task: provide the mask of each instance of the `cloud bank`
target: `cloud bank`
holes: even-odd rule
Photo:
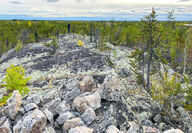
[[[135,1],[129,0],[69,0],[31,0],[15,0],[13,1],[1,0],[0,9],[0,15],[8,16],[13,15],[19,15],[24,16],[26,15],[35,17],[54,18],[79,17],[94,18],[98,17],[105,18],[121,18],[127,20],[136,19],[140,19],[147,15],[151,12],[152,7],[154,7],[158,14],[159,18],[163,18],[165,21],[169,11],[174,10],[175,18],[180,20],[185,19],[192,20],[192,0],[180,0],[180,2],[177,0],[163,0],[159,1],[155,0],[133,0]]]

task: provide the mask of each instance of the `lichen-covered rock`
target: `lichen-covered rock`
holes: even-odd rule
[[[30,111],[31,110],[37,109],[39,107],[34,103],[30,103],[24,106],[26,112]]]
[[[124,133],[119,130],[119,128],[118,130],[116,126],[112,125],[111,125],[107,128],[106,133]]]
[[[144,126],[142,126],[143,133],[162,133],[156,128]]]
[[[109,101],[121,101],[120,97],[121,97],[122,86],[120,85],[119,84],[116,78],[114,77],[106,77],[101,87],[102,88],[101,97],[101,98],[106,100]]]
[[[43,112],[50,123],[53,124],[53,114],[47,109],[46,108]]]
[[[182,124],[183,130],[187,132],[187,131],[192,130],[192,119],[189,115],[185,110],[184,108],[180,107],[176,109],[178,110],[176,111],[178,111],[180,115],[179,122],[183,123]]]
[[[154,122],[158,123],[161,122],[161,118],[162,120],[161,115],[162,114],[158,114],[153,117]]]
[[[68,111],[70,111],[71,107],[70,108],[70,104],[66,103],[66,101],[62,101],[56,108],[57,108],[57,112],[58,114],[62,114]]]
[[[171,129],[169,130],[162,132],[164,133],[185,133],[179,129]]]
[[[9,120],[7,119],[0,127],[0,133],[12,133],[11,125]]]
[[[54,99],[44,105],[44,107],[50,111],[53,115],[54,117],[56,115],[58,111],[57,110],[57,106],[60,104],[61,100],[60,98],[55,98],[57,99]]]
[[[7,101],[7,106],[5,110],[5,113],[11,117],[11,119],[15,119],[17,115],[18,111],[19,112],[22,101],[22,98],[18,90],[15,90],[12,95]]]
[[[85,76],[84,78],[83,76],[82,82],[81,80],[78,84],[78,88],[79,88],[81,93],[87,92],[91,92],[94,88],[95,90],[95,84],[93,79],[92,76]]]
[[[45,130],[41,133],[56,133],[56,131],[52,128],[54,127],[48,126],[50,127],[45,127]]]
[[[75,117],[73,113],[68,111],[69,112],[66,112],[60,115],[59,116],[56,120],[56,121],[59,125],[63,125],[64,123],[65,122],[70,119]]]
[[[40,96],[42,95],[35,94],[33,95],[29,95],[27,98],[27,102],[30,103],[34,103],[38,105],[40,105],[43,101],[42,97]]]
[[[83,121],[79,118],[75,118],[68,120],[64,123],[63,127],[63,131],[68,132],[69,130],[78,126],[84,126],[85,125]]]
[[[69,130],[69,133],[93,133],[93,129],[83,126],[78,126]]]
[[[84,121],[87,126],[88,126],[95,120],[96,116],[96,115],[93,109],[89,107],[90,108],[87,108],[81,116],[82,120]]]
[[[37,109],[33,110],[35,111],[27,112],[29,113],[25,114],[23,118],[19,121],[18,122],[13,128],[14,133],[36,133],[40,132],[39,133],[43,131],[45,129],[46,123],[46,117],[43,112]]]
[[[44,105],[46,103],[52,102],[51,101],[54,99],[58,99],[59,98],[58,94],[57,89],[53,89],[49,90],[48,90],[44,92],[43,91],[42,97]]]
[[[137,133],[139,130],[139,125],[134,122],[130,121],[128,121],[124,123],[120,126],[120,130],[124,132],[122,133]]]
[[[101,107],[101,98],[99,93],[97,92],[87,92],[75,98],[73,103],[74,103],[75,106],[80,114],[82,114],[86,109],[86,108],[90,107],[94,109],[92,110],[95,110],[100,107]]]

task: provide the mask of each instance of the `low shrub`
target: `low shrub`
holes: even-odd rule
[[[15,47],[16,52],[19,52],[23,47],[23,45],[19,40],[17,44]]]
[[[23,67],[21,66],[15,66],[11,65],[6,71],[6,76],[2,81],[5,83],[1,85],[5,87],[6,87],[7,91],[7,94],[3,96],[3,97],[0,101],[1,105],[5,104],[7,100],[12,94],[14,90],[18,90],[19,91],[21,95],[26,94],[30,91],[27,86],[27,84],[30,78],[25,77],[25,71]]]

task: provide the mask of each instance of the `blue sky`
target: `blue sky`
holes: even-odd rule
[[[169,11],[174,10],[174,15],[176,20],[192,20],[192,0],[0,0],[1,4],[0,5],[0,19],[34,19],[38,20],[38,19],[42,20],[46,19],[53,20],[108,20],[112,19],[119,20],[126,20],[130,21],[139,20],[151,12],[151,8],[154,7],[159,17],[159,20],[166,20],[167,14]]]

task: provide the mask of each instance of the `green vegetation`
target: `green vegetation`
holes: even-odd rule
[[[166,115],[170,115],[174,114],[173,111],[172,112],[174,106],[184,105],[185,108],[189,110],[192,110],[192,101],[191,103],[192,97],[192,87],[189,83],[190,81],[188,77],[184,76],[183,81],[181,81],[181,76],[180,78],[179,74],[169,75],[166,73],[162,75],[161,74],[162,78],[160,81],[161,82],[153,81],[154,82],[151,88],[152,95],[153,99],[157,100],[160,104],[162,107],[162,113],[165,113]],[[182,98],[185,94],[185,100],[187,101],[186,104]],[[183,88],[182,84],[185,85]]]
[[[7,90],[7,95],[4,95],[2,99],[0,101],[1,105],[5,104],[7,100],[12,94],[14,90],[18,90],[19,91],[21,95],[26,94],[30,91],[27,86],[27,84],[30,78],[26,78],[25,75],[25,71],[23,67],[21,66],[15,66],[15,68],[12,64],[6,71],[6,76],[3,80],[4,84],[1,85],[4,86],[5,86]]]
[[[19,40],[17,44],[15,47],[16,52],[18,52],[22,49],[23,45]]]
[[[51,54],[55,54],[56,51],[59,47],[58,41],[56,37],[54,36],[50,37],[52,38],[50,42],[45,43],[45,46],[52,48]]]

